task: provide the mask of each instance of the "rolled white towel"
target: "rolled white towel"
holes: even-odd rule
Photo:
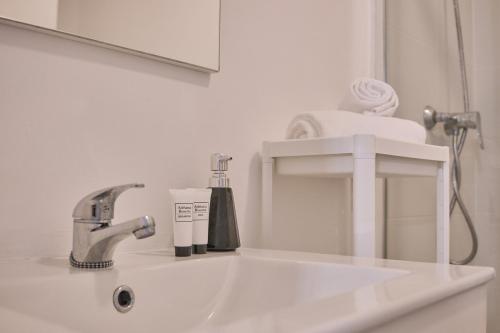
[[[349,111],[362,113],[366,115],[383,116],[392,117],[399,105],[399,99],[394,89],[388,84],[382,81],[366,78],[361,78],[355,80],[351,85],[346,95],[339,105],[339,109]]]
[[[373,135],[384,138],[408,142],[424,144],[426,140],[426,131],[424,127],[413,121],[398,118],[388,117],[369,117],[364,115],[346,111],[315,111],[297,115],[289,124],[286,135],[286,139],[303,139],[323,137],[345,137],[355,135]]]

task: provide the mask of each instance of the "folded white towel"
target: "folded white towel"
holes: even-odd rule
[[[359,112],[366,115],[385,116],[390,117],[394,114],[399,105],[399,100],[397,95],[393,88],[388,84],[382,81],[366,78],[361,78],[354,81],[351,85],[345,97],[339,105],[339,109],[348,111]]]
[[[424,144],[426,140],[426,131],[424,127],[413,121],[398,118],[386,117],[369,117],[364,115],[346,111],[316,111],[300,114],[293,119],[289,125],[286,135],[286,139],[304,139],[322,137],[344,137],[363,134],[376,136],[389,139]]]

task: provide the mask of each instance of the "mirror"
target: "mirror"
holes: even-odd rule
[[[219,70],[219,38],[220,16],[220,0],[56,0],[0,0],[0,22],[17,25],[95,44],[204,71],[215,72]]]

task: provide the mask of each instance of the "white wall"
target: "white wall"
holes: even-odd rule
[[[472,197],[470,203],[473,208],[480,242],[478,257],[473,263],[477,265],[492,266],[500,272],[500,151],[500,95],[500,20],[500,3],[496,0],[474,0],[472,8],[472,30],[473,42],[472,46],[473,64],[471,69],[473,73],[472,108],[481,112],[482,117],[485,142],[485,150],[480,150],[474,138],[469,146],[469,158],[466,163],[467,167],[471,170],[475,181],[471,187]],[[498,315],[500,308],[500,281],[497,277],[490,286],[488,296],[488,319],[488,332],[500,332],[500,319]]]
[[[463,112],[455,26],[451,1],[445,0],[436,1],[432,0],[415,1],[411,0],[387,0],[387,19],[388,81],[398,92],[401,104],[397,116],[422,123],[423,108],[427,105],[431,105],[441,112]],[[420,179],[389,180],[388,206],[389,228],[389,257],[399,259],[433,261],[435,250],[435,183],[434,179]],[[452,235],[451,254],[452,258],[460,258],[467,254],[468,242],[468,233],[460,216],[453,216],[451,230]],[[471,5],[470,1],[462,1],[463,27],[467,52],[471,51]],[[450,139],[445,134],[440,124],[429,132],[428,143],[442,145],[447,145]],[[463,190],[465,199],[472,199],[470,188],[474,182],[471,170],[464,164]],[[423,239],[432,246],[420,246]],[[468,145],[477,146],[477,142],[469,140]],[[464,159],[468,158],[467,148],[464,152]],[[468,66],[470,70],[470,54],[468,54]]]
[[[500,137],[498,130],[500,123],[500,101],[498,95],[500,88],[500,24],[498,18],[500,14],[500,3],[496,0],[460,0],[471,96],[472,109],[481,111],[486,149],[481,151],[474,131],[470,132],[462,156],[462,193],[477,230],[480,244],[477,257],[471,264],[491,266],[500,271],[500,257],[498,249],[500,242],[500,158]],[[388,67],[389,81],[399,93],[401,104],[399,116],[422,122],[422,107],[429,104],[444,112],[463,112],[455,26],[452,4],[450,0],[388,0]],[[434,182],[430,180],[400,180],[389,182],[389,257],[398,259],[433,260],[433,249],[435,220],[433,216],[435,209]],[[451,220],[451,256],[455,259],[463,258],[469,253],[471,246],[470,237],[463,218],[457,208]],[[500,320],[498,313],[500,306],[500,280],[496,279],[490,284],[488,298],[488,332],[500,332]],[[429,142],[436,144],[447,144],[449,139],[445,137],[441,126],[437,126],[430,135]]]
[[[140,241],[130,238],[120,245],[118,251],[157,248],[171,245],[171,226],[168,188],[207,185],[210,153],[218,151],[230,152],[234,157],[230,171],[235,197],[243,246],[258,246],[260,227],[260,150],[263,139],[283,139],[286,123],[295,113],[306,110],[334,108],[346,86],[357,75],[368,75],[364,57],[351,58],[355,41],[363,40],[364,22],[357,21],[352,9],[367,1],[335,0],[222,0],[221,73],[209,75],[80,43],[0,24],[0,183],[2,187],[0,202],[0,257],[67,255],[71,247],[72,231],[72,209],[81,197],[92,191],[106,186],[134,182],[146,182],[146,188],[125,193],[117,200],[115,222],[145,214],[154,215],[158,224],[156,237]],[[334,251],[337,246],[308,247],[324,230],[308,230],[309,225],[304,223],[295,231],[302,235],[289,247],[329,251]],[[344,202],[344,183],[337,181],[323,200]],[[332,211],[330,223],[342,223],[343,211]],[[327,239],[335,245],[336,239]]]

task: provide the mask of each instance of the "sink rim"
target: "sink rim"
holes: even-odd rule
[[[261,260],[287,262],[299,264],[314,264],[343,266],[389,270],[404,273],[396,277],[319,301],[275,310],[263,315],[245,318],[240,324],[246,326],[249,322],[270,319],[288,318],[286,323],[291,327],[301,327],[306,319],[314,318],[315,327],[335,332],[344,329],[365,329],[377,325],[448,297],[486,283],[495,276],[495,269],[488,267],[466,266],[457,266],[445,264],[424,263],[301,252],[244,248],[232,253],[212,253],[184,258],[176,258],[171,249],[117,254],[115,269],[99,271],[82,271],[70,267],[66,258],[30,258],[6,260],[0,261],[0,288],[12,285],[21,285],[34,279],[49,279],[67,276],[76,277],[84,277],[102,274],[109,274],[115,271],[129,272],[160,269],[174,265],[195,265],[200,262],[208,263],[212,260],[232,260],[239,257],[246,257]],[[364,306],[348,308],[343,304],[347,300],[359,300]],[[331,313],[336,309],[342,309],[344,313]],[[393,294],[384,296],[388,292]],[[238,325],[238,321],[231,324]]]

